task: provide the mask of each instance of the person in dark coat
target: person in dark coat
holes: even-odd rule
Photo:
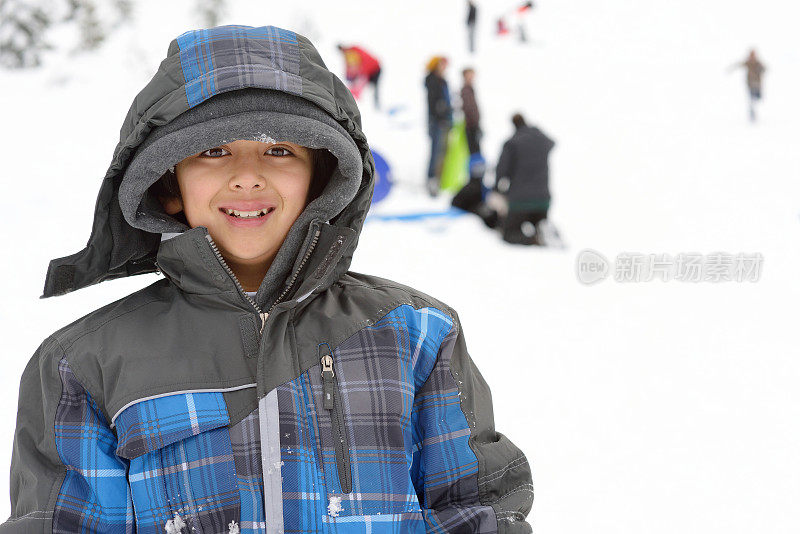
[[[437,196],[440,186],[441,171],[447,144],[447,136],[453,122],[453,114],[448,85],[444,76],[448,63],[447,58],[440,56],[435,56],[428,62],[427,69],[428,74],[425,79],[425,85],[427,93],[429,134],[431,141],[431,151],[427,177],[427,185],[429,193],[433,196]]]
[[[503,223],[503,239],[509,243],[522,244],[544,244],[537,238],[536,228],[539,223],[546,219],[550,203],[548,155],[556,143],[537,128],[526,124],[524,117],[520,114],[516,114],[511,118],[516,130],[512,137],[505,143],[496,168],[496,190],[505,195],[508,202],[508,212]]]
[[[475,50],[475,30],[477,19],[477,7],[472,0],[467,0],[468,8],[466,24],[467,23],[469,52],[474,54]]]
[[[480,153],[480,111],[477,103],[473,84],[475,76],[475,71],[471,68],[467,68],[462,71],[463,81],[463,85],[461,92],[462,110],[464,114],[466,135],[470,154]]]
[[[481,153],[480,142],[481,133],[480,126],[480,111],[477,103],[473,83],[476,72],[471,68],[467,68],[462,71],[464,85],[460,94],[465,123],[466,138],[470,154],[469,169],[470,180],[454,197],[451,203],[454,207],[475,213],[482,217],[487,224],[492,226],[483,215],[485,209],[483,205],[485,190],[482,182],[485,171],[485,161]]]

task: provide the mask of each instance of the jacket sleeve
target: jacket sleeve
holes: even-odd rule
[[[0,534],[26,534],[51,531],[97,533],[133,531],[133,515],[127,478],[127,466],[115,453],[117,441],[100,410],[72,373],[57,343],[51,339],[42,344],[24,371],[20,386],[17,422],[14,438],[11,467],[11,517],[0,526]]]
[[[532,527],[524,520],[533,503],[533,490],[530,466],[524,454],[503,435],[495,430],[490,390],[468,354],[457,316],[451,328],[440,344],[435,364],[425,383],[416,394],[412,419],[415,429],[415,449],[412,465],[412,476],[422,508],[428,532],[447,533],[454,532],[515,534],[530,533]]]

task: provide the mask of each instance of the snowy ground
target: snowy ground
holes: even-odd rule
[[[558,2],[541,1],[527,23],[533,42],[526,47],[491,37],[492,20],[514,2],[481,2],[479,52],[473,59],[465,53],[463,1],[347,2],[367,24],[358,23],[337,3],[320,1],[283,9],[253,1],[238,1],[223,23],[275,24],[314,35],[329,66],[342,70],[336,42],[363,42],[384,60],[383,101],[406,109],[392,119],[364,104],[364,126],[369,139],[393,164],[398,187],[380,208],[384,214],[445,207],[446,199],[429,200],[419,192],[427,158],[421,70],[429,55],[440,52],[452,58],[451,89],[459,88],[458,71],[469,63],[478,69],[477,95],[484,111],[485,153],[491,163],[510,132],[509,113],[520,109],[559,142],[551,158],[553,218],[570,246],[567,250],[536,250],[508,247],[471,217],[418,223],[368,222],[352,269],[395,279],[432,294],[459,310],[473,357],[493,390],[497,424],[533,461],[536,498],[532,517],[536,533],[796,533],[800,495],[800,391],[800,352],[795,310],[800,299],[800,161],[797,126],[800,121],[800,62],[795,29],[799,9],[784,1],[677,0],[666,5],[622,0]],[[154,281],[154,276],[111,282],[64,297],[38,301],[48,260],[80,250],[88,237],[95,196],[131,99],[154,71],[171,38],[198,24],[184,1],[141,0],[135,30],[121,28],[98,57],[51,55],[45,68],[28,73],[4,73],[0,99],[5,168],[0,186],[6,258],[2,268],[1,333],[8,349],[0,384],[5,392],[0,427],[0,517],[9,513],[7,478],[19,377],[31,353],[49,333],[99,306]],[[757,283],[578,283],[575,272],[576,253],[589,247],[612,259],[619,253],[762,253],[763,274]],[[756,45],[768,66],[760,123],[747,123],[743,73],[725,70]]]

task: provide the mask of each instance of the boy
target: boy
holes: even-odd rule
[[[92,234],[86,250],[51,262],[43,296],[63,294],[108,279],[159,270],[165,278],[56,332],[41,345],[23,374],[11,475],[12,515],[0,532],[184,532],[531,532],[524,519],[532,503],[530,471],[524,454],[493,428],[489,390],[469,358],[455,312],[434,299],[396,283],[347,271],[371,198],[374,168],[354,100],[305,37],[281,29],[230,26],[186,33],[171,43],[168,56],[132,105],[98,197]]]

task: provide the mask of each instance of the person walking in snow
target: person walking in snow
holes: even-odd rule
[[[766,69],[764,65],[758,57],[755,49],[751,49],[746,60],[732,66],[733,69],[742,68],[746,68],[746,82],[749,98],[749,116],[751,121],[756,121],[756,103],[762,99],[762,77]]]
[[[537,235],[537,227],[547,216],[550,204],[548,156],[556,143],[539,129],[528,125],[522,115],[518,113],[511,118],[516,132],[504,145],[496,167],[496,179],[495,190],[504,195],[507,201],[507,211],[502,226],[503,240],[514,244],[541,245],[545,244]]]
[[[381,65],[377,58],[362,48],[357,46],[346,46],[340,43],[337,48],[343,53],[346,66],[346,72],[345,76],[351,91],[356,99],[359,99],[362,92],[366,85],[372,84],[375,107],[380,109],[379,90],[378,86],[381,73]]]
[[[87,248],[49,263],[43,297],[62,295],[115,278],[160,271],[163,278],[58,330],[41,344],[22,375],[11,470],[11,517],[0,526],[0,533],[226,533],[347,531],[531,533],[526,517],[533,500],[530,467],[523,453],[494,428],[490,390],[467,352],[463,330],[454,309],[427,295],[392,281],[348,271],[375,186],[374,166],[356,102],[306,37],[275,27],[225,26],[186,32],[170,43],[166,60],[130,106],[110,166],[101,183]]]
[[[439,193],[442,166],[447,146],[447,136],[453,124],[453,110],[448,85],[444,75],[449,61],[442,56],[433,56],[426,66],[427,73],[425,81],[428,109],[428,131],[431,143],[430,156],[427,175],[427,188],[430,196],[435,196]]]
[[[467,17],[466,21],[468,37],[468,48],[470,53],[475,53],[475,32],[477,20],[477,7],[473,0],[467,0]]]

